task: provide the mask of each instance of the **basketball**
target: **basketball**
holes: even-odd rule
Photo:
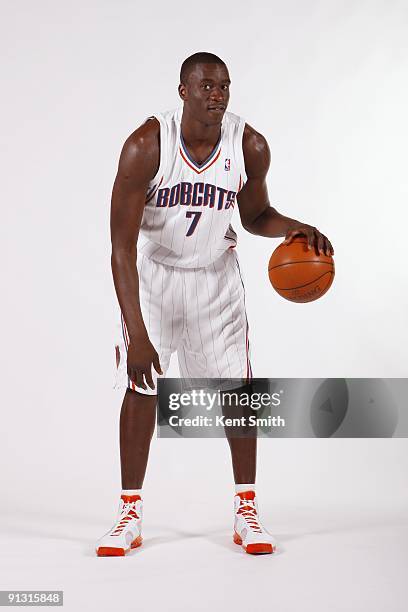
[[[297,236],[288,244],[280,244],[273,253],[270,259],[268,268],[270,282],[279,295],[292,302],[304,303],[316,300],[324,295],[332,284],[334,276],[334,261],[331,255],[317,254],[315,248],[309,250],[306,236]]]

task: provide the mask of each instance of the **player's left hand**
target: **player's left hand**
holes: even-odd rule
[[[301,235],[306,237],[308,242],[308,250],[314,247],[316,252],[316,255],[323,254],[327,256],[334,255],[334,250],[328,238],[315,227],[305,224],[303,224],[288,230],[283,244],[289,244],[296,236]]]

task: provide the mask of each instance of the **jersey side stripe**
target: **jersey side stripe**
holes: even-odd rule
[[[160,181],[157,186],[158,187],[154,186],[153,187],[147,194],[145,203],[148,203],[154,196],[157,192],[162,183],[163,179],[163,176],[162,176]]]
[[[221,330],[224,346],[224,352],[228,366],[229,373],[229,377],[232,378],[231,367],[229,356],[225,339],[225,334],[224,330],[225,326],[223,316],[221,304],[220,293],[220,281],[218,273],[216,267],[213,262],[212,266],[214,271],[214,274],[217,280],[217,286],[218,290],[217,292],[219,312],[219,316],[221,323]]]
[[[249,355],[249,326],[246,311],[245,289],[238,260],[236,260],[238,270],[242,285],[244,293],[244,306],[245,310],[246,328],[246,351],[247,369],[247,373],[246,377],[248,382],[251,380],[252,374],[252,370]]]

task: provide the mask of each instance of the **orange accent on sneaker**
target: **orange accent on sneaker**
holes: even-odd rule
[[[121,519],[112,535],[119,535],[130,520],[134,519],[138,519],[140,518],[135,509],[131,508],[127,514]],[[138,495],[133,495],[129,496],[125,495],[121,495],[121,499],[126,503],[135,503],[142,498]]]
[[[99,547],[97,551],[97,556],[123,556],[127,553],[132,549],[136,548],[142,545],[142,536],[139,536],[133,540],[129,548],[125,549],[116,547]]]
[[[251,554],[272,554],[275,550],[272,544],[268,543],[253,543],[247,545],[243,547],[246,553]],[[238,545],[242,545],[242,540],[238,533],[234,530],[233,539],[234,543]]]
[[[255,497],[255,491],[251,490],[248,490],[248,491],[236,493],[241,499],[246,500],[253,500]]]
[[[142,545],[142,536],[138,536],[131,544],[131,549],[137,548],[138,547]]]
[[[242,501],[238,510],[237,509],[237,514],[241,514],[246,520],[252,529],[260,533],[261,529],[258,521],[257,514],[255,506],[253,502],[255,498],[255,493],[252,489],[248,491],[242,492],[236,494]],[[245,501],[252,502],[249,504],[245,505]]]
[[[122,493],[121,498],[125,503],[130,503],[135,502],[142,499],[140,495],[127,495],[123,494]]]
[[[125,556],[125,552],[126,552],[123,548],[105,547],[99,547],[97,551],[97,555],[98,557],[103,556]]]
[[[274,550],[272,544],[268,543],[255,543],[251,544],[248,544],[245,548],[246,553],[253,554],[270,554],[274,552]]]

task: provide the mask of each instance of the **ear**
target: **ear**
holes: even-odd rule
[[[178,92],[180,97],[184,102],[187,98],[187,90],[184,84],[181,83],[178,87]]]

